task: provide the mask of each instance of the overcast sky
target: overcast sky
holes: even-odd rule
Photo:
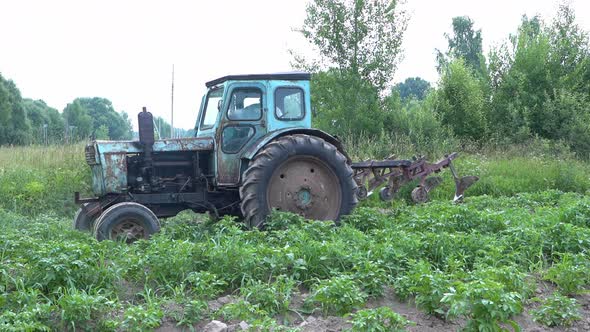
[[[152,113],[169,119],[172,63],[175,65],[175,127],[193,128],[206,81],[228,74],[273,72],[290,70],[290,49],[306,52],[308,48],[305,42],[293,29],[302,26],[307,1],[283,0],[152,1],[110,0],[92,1],[70,0],[0,0],[0,73],[6,78],[14,80],[24,97],[44,100],[51,106],[61,110],[76,97],[104,97],[110,99],[118,111],[126,110],[134,121],[142,106],[147,106]],[[531,16],[539,14],[545,19],[551,19],[557,8],[556,0],[407,0],[405,7],[411,17],[404,41],[404,58],[395,74],[395,81],[401,81],[408,77],[419,76],[431,81],[436,81],[434,49],[447,47],[443,34],[451,31],[451,17],[467,15],[474,20],[477,28],[482,30],[485,50],[505,40],[510,33],[515,31],[523,14]],[[590,32],[590,5],[588,0],[572,0],[579,24]]]

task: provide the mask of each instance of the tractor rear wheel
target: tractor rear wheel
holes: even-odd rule
[[[297,134],[278,138],[265,146],[253,159],[249,167],[243,175],[243,182],[240,188],[241,208],[246,224],[251,228],[262,228],[266,218],[273,209],[297,213],[309,219],[320,220],[333,220],[338,223],[339,218],[343,215],[350,213],[357,203],[356,191],[357,186],[353,178],[353,172],[344,155],[337,150],[335,146],[318,137],[301,134]]]
[[[105,210],[96,221],[94,227],[94,233],[98,241],[107,240],[122,240],[128,243],[134,242],[140,239],[147,239],[153,234],[160,230],[160,224],[158,219],[154,213],[144,205],[132,202],[122,202],[114,205]]]

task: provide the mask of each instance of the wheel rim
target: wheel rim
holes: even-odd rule
[[[309,156],[295,156],[288,159],[273,172],[267,190],[267,203],[269,208],[274,208],[283,211],[288,211],[300,214],[309,219],[324,220],[335,220],[339,215],[342,197],[339,179],[331,168],[325,163],[317,158]]]
[[[116,240],[123,240],[127,243],[131,243],[136,241],[140,239],[148,239],[148,233],[143,225],[139,220],[132,218],[128,218],[123,220],[113,227],[111,231],[111,239]]]

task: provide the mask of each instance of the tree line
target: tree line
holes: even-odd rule
[[[61,113],[57,110],[49,106],[42,100],[34,100],[21,97],[20,92],[13,81],[5,79],[0,73],[0,145],[52,144],[71,143],[92,138],[101,139],[130,139],[132,135],[132,125],[126,112],[116,112],[110,100],[103,98],[78,98],[67,105]]]
[[[523,143],[536,138],[562,142],[578,154],[587,158],[590,154],[590,54],[588,33],[577,24],[574,11],[567,3],[559,3],[559,9],[552,21],[546,22],[537,16],[531,17],[523,16],[519,28],[507,37],[505,42],[484,54],[482,46],[482,32],[474,28],[475,22],[467,16],[452,18],[452,32],[445,35],[449,47],[445,50],[436,50],[438,81],[432,84],[418,77],[410,78],[393,86],[388,84],[392,79],[403,52],[401,43],[409,18],[398,1],[387,0],[313,0],[308,4],[306,20],[299,31],[318,52],[314,58],[304,58],[293,52],[293,67],[312,71],[312,101],[317,113],[315,124],[321,128],[339,135],[380,137],[385,133],[390,136],[404,135],[417,145],[433,144],[449,138],[481,144],[492,143],[506,144]]]

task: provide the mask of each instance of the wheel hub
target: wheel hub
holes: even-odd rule
[[[147,234],[144,227],[138,221],[131,219],[125,220],[114,226],[111,232],[111,238],[116,240],[121,239],[125,240],[125,242],[130,243],[134,242],[138,240],[147,238]]]
[[[310,208],[313,203],[313,198],[309,187],[302,187],[297,193],[294,197],[295,198],[297,207],[298,207],[303,210],[308,210],[306,209]]]
[[[267,191],[267,201],[269,208],[284,211],[288,211],[300,214],[309,219],[324,220],[334,220],[339,216],[341,201],[341,193],[340,182],[332,169],[324,162],[317,158],[310,156],[294,156],[287,160],[273,172]]]

